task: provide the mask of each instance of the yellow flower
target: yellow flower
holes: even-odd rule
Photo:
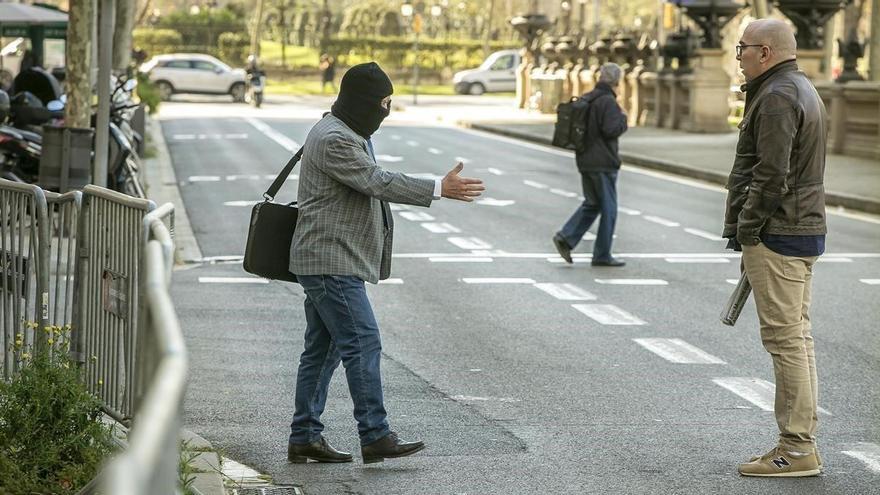
[[[99,379],[98,381],[98,385],[103,385],[104,382],[103,379]]]
[[[54,339],[50,338],[47,341],[49,345],[54,344]]]
[[[30,353],[22,353],[21,356],[23,360],[27,360],[30,359],[31,356]]]

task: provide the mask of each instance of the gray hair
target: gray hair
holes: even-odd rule
[[[622,70],[620,66],[614,63],[606,63],[601,66],[598,81],[606,83],[612,86],[616,86],[620,81],[622,73]]]

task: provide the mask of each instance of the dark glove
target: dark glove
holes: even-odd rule
[[[740,252],[742,251],[742,247],[738,240],[734,237],[730,237],[726,246],[726,249],[730,249],[736,252]]]

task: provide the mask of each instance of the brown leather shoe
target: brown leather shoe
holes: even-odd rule
[[[343,452],[337,450],[330,445],[323,436],[319,440],[308,444],[288,444],[288,461],[292,463],[306,463],[310,460],[326,463],[337,463],[350,462],[354,459],[351,453]]]
[[[385,458],[395,458],[409,456],[426,448],[422,441],[410,442],[406,442],[399,439],[396,433],[392,432],[376,441],[362,447],[362,456],[364,464],[383,462]]]

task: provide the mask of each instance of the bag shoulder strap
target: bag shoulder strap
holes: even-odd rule
[[[290,173],[296,164],[301,158],[305,147],[301,147],[291,158],[276,178],[270,187],[262,196],[268,201],[273,201],[275,196],[288,177]]]

